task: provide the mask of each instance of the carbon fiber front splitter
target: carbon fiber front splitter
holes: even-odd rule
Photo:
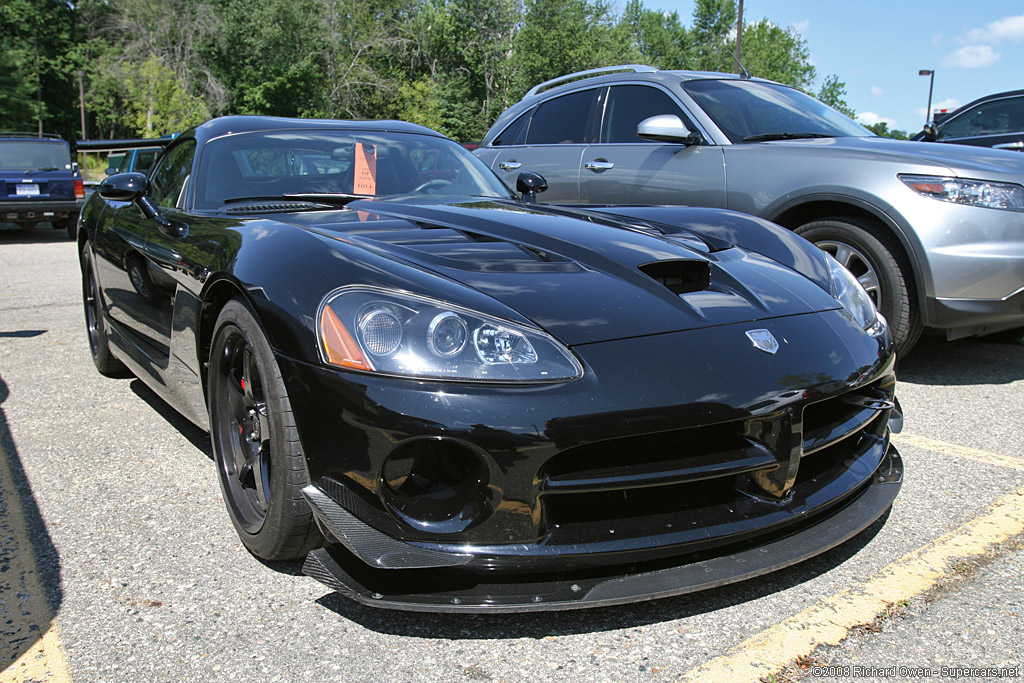
[[[685,594],[748,579],[801,562],[840,544],[860,533],[890,508],[901,486],[903,465],[897,450],[890,445],[882,464],[869,482],[851,501],[823,517],[808,521],[792,534],[726,554],[698,559],[682,557],[676,566],[646,570],[630,568],[617,575],[572,574],[543,576],[472,572],[456,568],[414,569],[372,569],[345,549],[320,548],[309,553],[302,571],[338,592],[358,602],[372,607],[427,612],[489,613],[562,610],[613,605]]]

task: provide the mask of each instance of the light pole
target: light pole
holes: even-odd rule
[[[930,78],[928,101],[926,112],[926,117],[925,126],[931,121],[931,106],[933,89],[934,79],[934,70],[923,69],[918,71],[920,76],[929,76]]]

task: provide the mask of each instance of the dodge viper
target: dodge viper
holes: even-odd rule
[[[520,174],[514,193],[467,150],[430,129],[407,123],[223,117],[174,137],[150,172],[108,176],[83,209],[77,231],[87,332],[93,361],[103,374],[134,373],[177,410],[210,434],[217,475],[231,521],[246,549],[265,561],[304,558],[304,572],[358,602],[393,609],[484,612],[568,609],[671,596],[752,577],[804,560],[855,536],[886,513],[900,488],[904,466],[889,437],[903,422],[895,395],[894,354],[888,327],[857,280],[828,255],[788,231],[758,218],[717,209],[609,206],[578,210],[535,202],[546,183],[538,173]]]

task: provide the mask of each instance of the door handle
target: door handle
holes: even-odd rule
[[[501,170],[508,171],[512,171],[520,168],[522,164],[514,160],[500,162],[498,165]]]
[[[1020,141],[1005,143],[993,145],[993,148],[1007,150],[1024,151],[1024,142]]]
[[[592,171],[599,172],[611,169],[614,167],[614,163],[610,162],[605,159],[595,159],[597,160],[586,162],[583,167]]]

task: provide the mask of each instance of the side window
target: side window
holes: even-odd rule
[[[159,150],[141,150],[136,153],[134,171],[145,173],[151,168],[159,153]]]
[[[152,172],[150,180],[151,191],[149,196],[158,206],[171,208],[179,205],[179,200],[183,198],[182,193],[191,172],[193,158],[195,153],[196,145],[195,140],[187,140],[172,149],[162,157]]]
[[[696,128],[674,100],[665,92],[657,88],[639,85],[624,85],[611,87],[602,126],[601,141],[605,143],[656,143],[655,141],[639,138],[636,134],[638,124],[645,119],[659,114],[673,114],[679,117],[690,130],[696,130]]]
[[[1011,133],[1024,130],[1024,98],[1016,97],[1003,99],[982,104],[950,121],[939,134],[939,139],[945,139]]]
[[[591,89],[568,94],[542,103],[533,115],[527,135],[526,144],[530,145],[549,144],[564,144],[585,143],[590,141],[589,128],[597,90]]]
[[[506,146],[511,145],[524,144],[527,130],[528,130],[533,110],[532,109],[519,117],[495,138],[490,145],[495,146]]]

